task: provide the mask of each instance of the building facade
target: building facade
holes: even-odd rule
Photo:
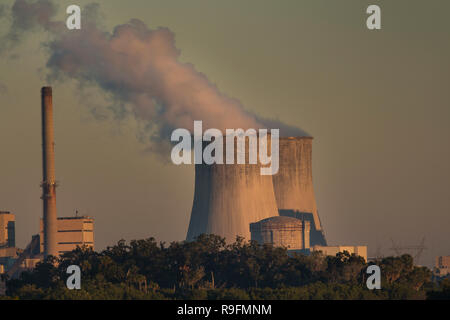
[[[367,246],[345,246],[341,245],[335,246],[320,246],[316,245],[311,248],[313,252],[314,251],[321,251],[324,255],[335,256],[336,256],[337,253],[346,251],[351,254],[355,254],[360,256],[364,258],[365,261],[367,261]]]
[[[7,211],[0,211],[0,248],[2,248],[9,247],[7,248],[15,247],[15,215]]]
[[[86,216],[82,216],[78,217],[59,217],[57,220],[57,250],[60,255],[73,250],[78,246],[82,246],[85,245],[94,249],[94,219]],[[43,221],[41,218],[40,223],[40,252],[44,252],[43,233]]]
[[[15,247],[15,215],[7,211],[0,211],[0,274],[6,272],[13,264],[18,255],[18,251]]]
[[[436,258],[435,269],[434,271],[435,275],[440,276],[446,276],[450,274],[450,256],[439,256],[437,257]]]
[[[270,244],[277,247],[284,247],[290,250],[299,250],[308,249],[310,245],[309,243],[310,235],[310,221],[304,221],[291,217],[275,216],[270,218],[264,219],[258,222],[250,224],[251,239],[261,244]]]

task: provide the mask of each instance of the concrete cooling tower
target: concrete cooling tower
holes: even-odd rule
[[[278,216],[278,212],[273,190],[272,176],[260,174],[261,164],[248,164],[248,143],[246,143],[246,164],[236,164],[236,151],[234,164],[195,164],[195,187],[192,211],[186,240],[194,240],[199,234],[215,234],[226,238],[227,243],[235,241],[237,235],[243,236],[246,240],[250,240],[250,224],[269,217]],[[224,154],[226,151],[226,145],[224,140]],[[270,146],[270,138],[267,142]]]
[[[326,241],[319,217],[313,188],[312,175],[312,137],[285,137],[280,138],[279,151],[280,156],[279,161],[279,172],[273,176],[273,184],[276,200],[280,215],[292,217],[311,221],[311,226],[310,241],[312,245],[326,245]]]

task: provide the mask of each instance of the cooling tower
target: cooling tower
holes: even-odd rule
[[[41,92],[42,118],[42,126],[43,170],[43,181],[41,185],[43,190],[42,198],[43,202],[44,240],[44,256],[52,255],[57,256],[57,222],[56,199],[55,163],[54,154],[54,136],[53,117],[52,94],[52,87],[42,87]]]
[[[187,240],[194,240],[199,234],[214,234],[224,237],[229,243],[235,241],[236,236],[243,236],[246,240],[250,240],[250,223],[256,222],[269,217],[278,216],[271,175],[261,175],[259,160],[257,164],[248,164],[248,160],[243,164],[220,164],[195,164],[195,187],[193,204],[187,236]],[[246,159],[248,159],[248,143],[246,143]],[[224,140],[224,152],[226,152],[226,145]],[[270,137],[267,142],[270,146]]]
[[[288,216],[311,221],[311,245],[327,245],[318,214],[313,188],[312,175],[312,137],[281,137],[279,145],[279,170],[277,174],[273,176],[273,184],[276,200],[280,215],[284,216]]]

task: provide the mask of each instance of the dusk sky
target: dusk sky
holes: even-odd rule
[[[98,27],[107,32],[134,19],[139,19],[151,30],[166,26],[172,33],[182,62],[191,64],[225,95],[238,100],[245,110],[262,118],[276,119],[289,126],[297,127],[313,136],[313,173],[315,193],[321,221],[329,244],[367,245],[370,257],[379,249],[383,255],[393,254],[391,238],[400,245],[418,245],[424,236],[426,249],[418,263],[430,266],[437,255],[450,255],[450,28],[448,24],[449,0],[429,1],[398,0],[394,1],[248,0],[211,1],[207,0],[109,0],[99,2]],[[113,106],[108,91],[91,82],[80,83],[78,77],[48,78],[53,70],[49,63],[50,49],[44,45],[54,35],[39,27],[18,34],[18,41],[5,46],[12,22],[9,8],[15,1],[3,0],[0,6],[0,36],[4,44],[0,48],[0,209],[15,213],[17,246],[24,248],[38,230],[42,209],[40,182],[42,178],[40,87],[52,85],[55,120],[57,196],[58,217],[74,215],[75,211],[95,218],[95,247],[100,250],[122,238],[128,240],[152,237],[167,242],[185,239],[192,205],[194,186],[194,166],[175,166],[170,161],[170,149],[165,153],[148,138],[143,114],[129,106],[119,112]],[[382,30],[371,31],[366,28],[366,9],[369,4],[378,4],[382,11]],[[60,0],[54,20],[65,21],[67,5],[78,4],[82,9],[82,19],[92,19],[93,12],[83,10],[92,1]],[[126,77],[127,70],[110,70]]]

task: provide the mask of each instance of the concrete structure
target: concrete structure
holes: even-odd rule
[[[260,175],[261,164],[248,164],[249,144],[246,143],[245,153],[246,164],[237,164],[237,152],[235,152],[235,164],[195,164],[195,187],[193,204],[187,236],[187,240],[192,240],[200,234],[215,234],[226,238],[227,242],[234,242],[237,236],[241,236],[250,241],[249,224],[260,220],[278,215],[271,175]],[[226,154],[226,143],[224,138],[224,151]],[[270,149],[270,137],[268,143]],[[236,151],[236,140],[234,146]]]
[[[436,256],[436,261],[435,265],[434,274],[441,277],[446,276],[450,274],[450,256],[438,256],[437,258]]]
[[[15,215],[7,211],[0,211],[0,248],[8,248],[15,247]]]
[[[212,233],[220,235],[232,241],[238,235],[250,239],[248,228],[249,224],[268,218],[280,215],[310,222],[311,228],[310,241],[312,245],[327,245],[318,212],[312,182],[312,137],[281,137],[279,143],[279,172],[270,178],[260,175],[260,165],[242,164],[215,164],[211,165],[197,164],[195,168],[195,188],[193,208],[187,236],[187,240],[192,240],[201,233]],[[246,160],[248,157],[248,142],[246,148]],[[274,205],[277,209],[274,214]]]
[[[340,245],[336,246],[322,246],[316,245],[311,247],[312,252],[313,251],[321,251],[325,255],[335,256],[338,252],[342,252],[346,251],[350,253],[351,254],[355,254],[360,256],[364,258],[365,261],[367,261],[367,246],[344,246]]]
[[[21,265],[21,270],[31,270],[35,268],[38,263],[42,261],[42,260],[43,259],[34,257],[35,258],[28,258],[24,259]]]
[[[310,221],[302,221],[298,219],[289,217],[276,216],[270,218],[264,219],[258,222],[250,224],[251,239],[261,244],[271,244],[277,247],[284,247],[290,250],[300,250],[309,249],[310,245]]]
[[[82,216],[78,217],[61,217],[57,219],[56,251],[56,253],[52,255],[57,256],[76,249],[76,247],[85,245],[94,249],[94,219],[90,217]],[[44,236],[44,220],[40,218],[40,233],[32,236],[32,240],[23,251],[15,248],[9,248],[8,254],[15,253],[15,257],[10,257],[7,263],[3,263],[9,277],[14,278],[18,278],[23,271],[30,270],[34,268],[38,262],[43,261],[45,249]],[[1,257],[2,251],[0,248],[0,264],[2,264],[2,259]]]
[[[15,260],[18,256],[18,251],[15,247],[15,215],[7,211],[0,211],[0,273],[4,273],[13,265]]]
[[[4,248],[0,248],[0,266],[4,271],[5,272],[11,268],[15,262],[18,257],[20,250],[14,247],[2,247]]]
[[[17,250],[18,256],[14,259],[12,264],[10,267],[6,268],[8,276],[12,278],[18,278],[23,271],[31,269],[35,266],[37,262],[41,261],[44,255],[40,253],[39,246],[40,239],[39,235],[33,235],[31,241],[24,250]]]
[[[311,222],[311,245],[327,245],[318,212],[313,188],[312,171],[312,137],[281,137],[279,145],[279,172],[273,176],[273,184],[276,200],[280,215],[293,217],[303,220],[307,220]]]
[[[41,185],[43,191],[42,195],[43,205],[43,217],[40,221],[40,233],[32,236],[32,240],[23,251],[12,247],[0,247],[0,264],[9,277],[17,278],[25,270],[34,268],[36,264],[46,256],[50,255],[57,256],[61,254],[74,249],[78,246],[86,245],[93,248],[94,246],[94,230],[93,219],[89,217],[69,217],[57,218],[56,203],[56,190],[54,148],[53,110],[52,97],[52,87],[42,87],[41,92],[42,136],[42,151],[43,181]],[[0,228],[0,245],[7,237],[9,245],[15,245],[14,236],[14,224],[9,223],[8,236],[6,237],[4,233],[4,229]],[[5,213],[0,214],[0,227],[7,221],[1,217]]]
[[[57,256],[73,250],[78,246],[82,246],[85,245],[94,249],[94,219],[90,217],[81,216],[79,217],[59,217],[57,220],[57,235],[56,239],[57,243],[56,250],[57,248]],[[40,251],[45,253],[45,245],[43,241],[43,221],[41,218],[40,223]]]
[[[57,222],[56,199],[55,161],[54,156],[54,136],[53,115],[52,92],[52,87],[42,87],[41,92],[42,132],[43,180],[41,185],[43,190],[42,198],[43,202],[43,231],[44,255],[57,255]]]

